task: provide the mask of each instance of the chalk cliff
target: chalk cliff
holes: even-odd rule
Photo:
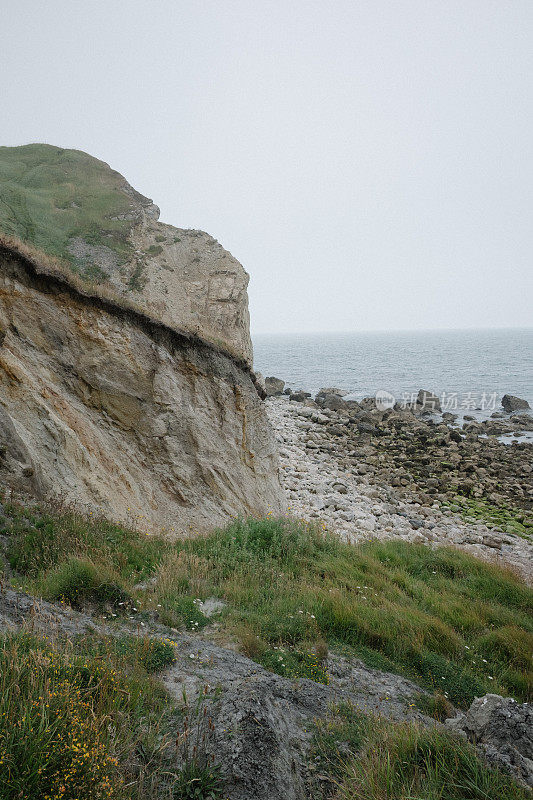
[[[240,264],[211,237],[199,231],[181,230],[158,222],[158,209],[105,164],[82,153],[37,144],[18,148],[0,148],[0,319],[0,479],[3,484],[44,497],[61,494],[67,501],[86,504],[114,518],[179,533],[223,523],[232,515],[283,511],[276,447],[253,371],[246,291],[248,276]]]

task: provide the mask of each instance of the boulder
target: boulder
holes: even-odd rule
[[[347,391],[334,387],[324,387],[319,390],[316,396],[315,401],[319,398],[325,397],[327,395],[335,395],[339,397],[345,397],[348,393]]]
[[[282,394],[286,383],[282,380],[273,376],[265,377],[265,388],[267,396],[274,396]]]
[[[264,376],[259,372],[255,371],[255,380],[256,386],[264,398],[266,395],[266,389]]]
[[[335,394],[327,394],[323,399],[321,404],[323,408],[329,409],[335,411],[340,410],[346,407],[345,401],[339,396]]]
[[[504,698],[495,694],[488,694],[483,697],[475,699],[466,713],[446,721],[447,727],[465,736],[479,747],[489,762],[512,773],[523,784],[533,788],[533,707],[527,703],[520,704],[511,698]]]
[[[529,403],[525,400],[511,395],[505,394],[502,398],[501,403],[504,409],[508,413],[520,410],[530,409]]]
[[[292,393],[289,397],[290,401],[303,402],[307,399],[307,397],[306,393],[299,391],[297,391]]]
[[[431,412],[441,412],[441,406],[439,397],[433,393],[429,391],[421,389],[418,394],[416,402],[417,410]]]

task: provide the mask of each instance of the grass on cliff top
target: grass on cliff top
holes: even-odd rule
[[[9,536],[8,555],[12,568],[25,577],[29,590],[78,605],[89,602],[132,612],[133,600],[138,614],[153,614],[166,625],[197,630],[208,623],[197,602],[215,596],[228,603],[221,620],[224,630],[238,638],[248,656],[287,677],[302,675],[327,682],[324,660],[328,646],[350,656],[358,656],[371,666],[401,673],[463,707],[490,690],[522,700],[532,698],[533,593],[515,574],[456,550],[395,542],[367,542],[357,548],[302,522],[272,519],[237,521],[212,535],[174,542],[146,536],[102,520],[91,520],[76,514],[56,514],[33,510],[13,509],[13,520],[7,524]]]
[[[58,257],[76,271],[94,280],[100,276],[91,260],[75,258],[68,250],[69,241],[74,237],[80,237],[89,245],[103,245],[112,250],[120,263],[130,254],[131,247],[128,239],[131,229],[131,220],[115,219],[131,211],[131,200],[122,189],[125,180],[106,164],[81,151],[61,149],[47,144],[31,144],[18,147],[0,147],[0,232],[15,237],[53,257]]]

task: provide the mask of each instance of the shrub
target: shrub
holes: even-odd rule
[[[93,562],[86,558],[70,557],[49,572],[42,581],[42,590],[45,597],[52,600],[62,600],[78,608],[87,602],[102,604],[108,603],[116,607],[120,604],[125,604],[131,600],[128,594],[119,586],[99,571]]]
[[[131,778],[142,783],[148,768],[133,761],[132,754],[149,743],[151,716],[163,714],[162,697],[143,676],[126,675],[111,650],[100,644],[96,655],[95,645],[80,641],[74,646],[59,641],[53,644],[24,633],[12,633],[0,639],[0,793],[2,800],[18,800],[22,798],[60,798],[64,800],[103,800],[116,795],[122,797],[124,788]]]

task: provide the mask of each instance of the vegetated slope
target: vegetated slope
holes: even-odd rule
[[[532,594],[516,576],[462,554],[401,543],[370,543],[360,548],[349,547],[308,526],[274,519],[240,521],[208,537],[174,543],[76,514],[4,504],[3,539],[11,569],[10,583],[62,602],[56,613],[70,633],[68,642],[56,634],[44,642],[36,634],[50,610],[35,609],[36,635],[18,632],[0,639],[0,782],[4,800],[44,796],[83,800],[108,797],[153,799],[297,798],[305,782],[311,798],[328,798],[336,787],[346,800],[405,800],[409,795],[437,800],[525,799],[528,793],[478,759],[471,745],[447,733],[393,721],[415,717],[413,686],[399,678],[354,666],[363,676],[360,686],[362,706],[346,702],[350,661],[326,650],[325,639],[336,649],[340,638],[355,644],[352,652],[370,661],[382,658],[400,671],[412,672],[412,649],[438,654],[449,666],[446,684],[465,706],[490,670],[501,692],[513,669],[527,677],[520,652],[511,645],[530,631],[527,613]],[[285,677],[272,676],[219,643],[237,633],[251,656]],[[215,644],[200,602],[215,597],[227,604],[217,618]],[[205,686],[195,703],[177,703],[183,685],[183,698],[194,687]],[[379,721],[366,716],[369,702],[376,703],[376,688],[383,715]],[[376,639],[369,639],[368,605],[374,624],[383,623]],[[424,674],[421,682],[443,690],[439,675]],[[163,670],[173,697],[150,675]],[[483,636],[493,632],[497,641],[488,651]],[[434,712],[446,712],[446,704],[435,699]],[[364,698],[364,687],[374,680],[372,695]],[[20,607],[28,609],[32,602],[21,595]],[[424,711],[431,707],[431,696],[424,695]],[[69,604],[93,615],[68,611]],[[324,701],[336,697],[341,699],[328,707]],[[162,621],[174,626],[165,635]],[[503,644],[511,644],[504,663]],[[482,607],[472,608],[474,594]],[[367,644],[358,651],[358,638]]]
[[[136,607],[155,614],[164,624],[196,631],[208,622],[197,603],[213,596],[227,603],[222,620],[229,635],[237,637],[248,656],[284,676],[305,676],[326,683],[329,677],[323,663],[329,647],[350,656],[364,659],[370,666],[402,673],[460,706],[468,706],[475,697],[491,691],[529,701],[533,695],[533,675],[530,658],[533,636],[533,592],[513,573],[452,549],[411,545],[401,542],[368,542],[356,548],[305,524],[273,519],[239,521],[210,535],[172,542],[142,535],[102,520],[91,521],[77,514],[58,515],[34,510],[16,511],[9,525],[8,555],[12,568],[26,577],[24,585],[52,600],[62,599],[77,605],[121,592],[134,599]]]
[[[132,255],[132,245],[129,238],[133,224],[138,221],[138,206],[150,207],[151,202],[127,186],[123,177],[103,162],[81,151],[61,149],[47,144],[31,144],[20,147],[0,147],[0,230],[68,263],[73,270],[94,279],[98,279],[99,271],[88,255],[76,255],[73,251],[73,241],[78,238],[95,247],[106,247],[115,257],[117,266]]]

